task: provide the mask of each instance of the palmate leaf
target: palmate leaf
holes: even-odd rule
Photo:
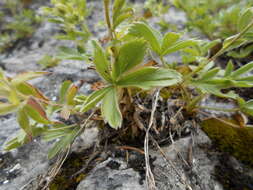
[[[162,42],[162,51],[164,51],[180,39],[181,35],[173,32],[169,32],[166,34],[165,35]]]
[[[149,44],[150,45],[152,50],[158,54],[160,54],[161,50],[161,47],[162,37],[159,31],[156,30],[152,28],[146,24],[142,22],[136,22],[138,23],[134,23],[129,29],[129,34],[140,38],[144,38]]]
[[[105,94],[102,104],[101,108],[102,114],[105,119],[109,124],[112,127],[116,129],[121,127],[122,121],[122,117],[119,106],[118,99],[118,95],[116,87],[112,88]]]
[[[165,35],[163,39],[162,36],[160,32],[152,28],[148,25],[142,22],[137,22],[132,25],[129,30],[129,34],[140,38],[144,38],[149,44],[152,50],[161,56],[165,56],[166,55],[183,49],[192,46],[196,45],[198,42],[195,40],[180,40],[178,39],[182,36],[181,35],[174,33],[170,32]]]
[[[174,85],[180,82],[181,82],[181,74],[173,70],[168,69],[164,68],[150,67],[146,67],[138,70],[127,75],[122,77],[117,83],[118,86],[123,87],[138,87],[146,90],[150,89],[154,87],[161,87]]]
[[[116,60],[115,67],[114,65],[115,71],[113,72],[116,78],[118,78],[122,74],[127,71],[133,68],[142,62],[145,55],[147,45],[146,47],[146,45],[145,41],[141,40],[136,40],[125,43],[124,46],[123,44],[119,50],[118,56]]]

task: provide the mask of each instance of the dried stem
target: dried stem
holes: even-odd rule
[[[159,96],[160,92],[160,89],[158,89],[155,95],[155,98],[152,107],[152,109],[149,123],[148,128],[146,131],[146,134],[144,144],[145,159],[146,167],[146,184],[148,189],[151,190],[156,190],[156,185],[155,181],[154,176],[151,169],[149,159],[149,132],[153,124],[154,120],[154,116],[156,109]]]

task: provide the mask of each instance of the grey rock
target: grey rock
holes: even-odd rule
[[[187,155],[188,156],[189,147],[191,142],[191,137],[182,138],[168,146],[162,148],[170,162],[167,162],[161,155],[154,151],[150,154],[157,158],[153,164],[155,165],[154,172],[155,177],[157,182],[157,186],[159,190],[184,190],[190,187],[194,190],[200,190],[204,189],[213,190],[223,190],[223,188],[219,182],[213,177],[214,172],[214,168],[218,161],[218,153],[213,153],[211,157],[207,149],[201,148],[201,145],[210,148],[211,146],[211,141],[203,132],[199,130],[198,135],[194,138],[193,151],[192,157],[193,161],[191,169],[187,166],[189,166]]]
[[[9,153],[3,153],[3,163],[11,160],[13,161],[3,168],[3,173],[0,177],[0,190],[19,190],[25,185],[32,180],[36,180],[37,176],[46,172],[49,166],[49,162],[47,158],[48,145],[49,144],[37,141],[33,141],[33,142],[28,144]]]
[[[86,149],[90,148],[98,141],[99,129],[97,127],[93,127],[91,128],[87,128],[81,135],[77,137],[72,146],[72,151],[77,152],[81,152]]]
[[[140,176],[137,172],[130,168],[127,168],[126,163],[122,161],[117,159],[113,159],[109,158],[109,159],[96,166],[84,180],[78,185],[77,190],[145,190],[144,185],[139,184]],[[117,169],[112,169],[108,166],[110,162],[115,162],[119,164],[119,168]]]

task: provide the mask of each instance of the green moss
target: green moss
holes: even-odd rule
[[[218,120],[213,118],[214,119],[209,119],[202,122],[201,127],[202,125],[202,128],[205,132],[222,151],[228,152],[243,162],[253,167],[253,128],[251,127],[236,128],[226,124]]]

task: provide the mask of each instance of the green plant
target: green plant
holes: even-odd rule
[[[75,46],[75,50],[72,48],[66,47],[62,47],[59,54],[58,59],[63,55],[62,59],[67,59],[65,58],[73,59],[73,54],[76,59],[84,60],[84,54],[86,51],[84,44],[86,44],[91,34],[90,33],[86,23],[86,18],[89,13],[87,7],[86,0],[51,0],[52,7],[44,7],[42,8],[44,15],[48,17],[48,21],[58,24],[63,32],[62,34],[59,34],[55,37],[60,40],[66,40],[74,42]]]
[[[111,0],[104,0],[105,19],[108,29],[109,37],[109,41],[103,46],[95,40],[91,41],[93,48],[93,55],[89,58],[92,62],[103,83],[103,87],[86,96],[82,94],[78,94],[78,86],[66,80],[61,86],[58,101],[54,102],[43,96],[40,91],[26,82],[31,79],[48,73],[38,72],[30,72],[21,74],[13,78],[7,78],[1,71],[0,80],[0,95],[4,100],[0,105],[0,113],[1,115],[13,112],[17,112],[17,116],[21,129],[17,137],[6,143],[6,149],[10,150],[30,141],[35,136],[42,135],[45,140],[52,140],[59,139],[49,151],[49,158],[55,157],[53,156],[69,147],[74,140],[86,127],[93,122],[89,120],[92,115],[70,125],[65,122],[55,121],[49,117],[53,113],[58,113],[62,119],[68,120],[73,115],[82,117],[91,110],[102,116],[104,121],[103,126],[107,122],[113,129],[118,129],[123,126],[123,119],[124,115],[122,102],[127,100],[127,106],[135,105],[131,100],[133,90],[149,92],[155,88],[163,88],[164,91],[170,91],[171,94],[175,93],[175,89],[179,89],[180,94],[177,98],[183,102],[182,108],[191,114],[201,108],[200,101],[206,96],[212,94],[220,97],[233,99],[238,102],[238,108],[223,111],[240,111],[253,116],[252,101],[246,102],[233,92],[225,93],[221,91],[233,87],[253,87],[252,76],[245,76],[246,73],[253,69],[253,62],[249,63],[235,71],[231,61],[224,70],[216,66],[213,61],[247,35],[249,31],[253,26],[253,22],[247,23],[243,29],[236,36],[225,41],[221,50],[210,58],[204,57],[206,53],[216,42],[207,44],[203,47],[198,40],[182,40],[179,34],[170,32],[163,36],[160,32],[154,29],[144,22],[135,22],[131,20],[132,12],[125,5],[125,0],[115,0],[112,5],[112,11],[110,12]],[[184,66],[188,69],[180,69],[182,65],[173,66],[165,61],[164,56],[177,51],[186,51],[195,46],[200,49],[196,55],[194,63],[189,62]],[[144,57],[149,55],[150,51],[156,53],[164,66],[150,66],[144,62]],[[122,29],[118,26],[124,22],[126,26]],[[127,28],[128,33],[121,32]],[[88,53],[84,56],[90,56]]]
[[[174,0],[173,3],[175,6],[181,9],[186,13],[188,20],[187,24],[189,28],[193,28],[197,29],[205,35],[211,40],[219,39],[223,40],[229,37],[237,34],[244,28],[246,23],[249,23],[249,20],[252,20],[253,16],[253,12],[251,7],[253,4],[251,1],[224,0],[217,0],[211,1],[207,0],[203,1],[196,0],[190,1],[178,0]],[[245,39],[241,38],[240,42],[242,42],[235,47],[242,47],[239,51],[237,50],[227,54],[229,56],[236,58],[240,58],[247,57],[252,51],[251,45],[252,43],[252,30],[248,32],[248,35],[245,35]],[[234,46],[230,48],[235,48]]]
[[[54,66],[58,65],[60,60],[56,58],[52,57],[54,56],[45,55],[42,59],[38,61],[38,65],[39,64],[44,68],[54,67]]]
[[[32,36],[35,31],[35,27],[41,22],[40,16],[36,15],[34,11],[28,8],[25,8],[23,2],[15,0],[13,1],[6,1],[5,3],[6,9],[11,12],[10,13],[11,19],[6,19],[5,21],[6,15],[5,17],[3,12],[3,21],[2,26],[0,31],[1,39],[0,52],[3,52],[14,46],[16,43],[22,40],[28,39]]]

